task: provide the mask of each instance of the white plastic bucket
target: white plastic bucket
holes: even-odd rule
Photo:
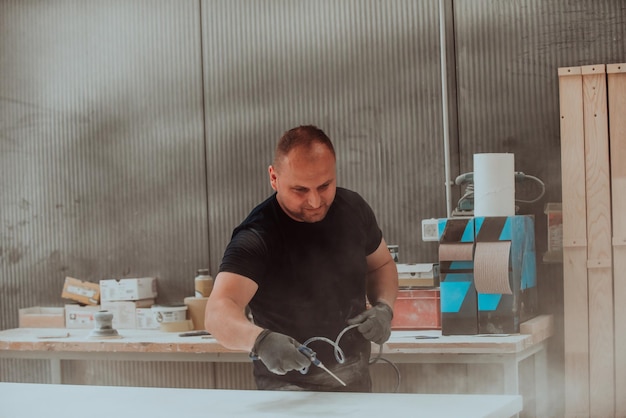
[[[159,323],[165,323],[185,321],[187,314],[187,306],[185,305],[168,306],[160,305],[153,305],[151,309],[155,319]]]

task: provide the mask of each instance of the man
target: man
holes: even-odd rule
[[[205,327],[226,348],[249,351],[254,360],[254,375],[258,389],[283,390],[352,391],[371,392],[371,382],[368,365],[372,341],[381,344],[388,339],[398,285],[397,270],[371,208],[357,193],[336,186],[336,160],[333,144],[323,131],[313,126],[300,126],[286,132],[278,142],[273,163],[269,168],[269,180],[275,193],[255,208],[235,230],[227,247],[206,308]],[[310,356],[300,351],[301,345],[312,338],[306,346],[317,354],[317,358],[344,383],[345,387],[326,371],[312,365]],[[252,323],[244,313],[248,306],[253,318]],[[366,310],[366,296],[372,307]],[[358,325],[342,334],[347,326]],[[335,342],[341,351],[335,351]]]

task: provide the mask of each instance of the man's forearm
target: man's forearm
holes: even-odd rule
[[[220,344],[229,349],[247,351],[251,351],[257,337],[263,329],[255,325],[249,321],[245,314],[236,304],[225,299],[214,301],[208,300],[205,315],[205,327],[208,332],[217,339]]]
[[[395,301],[397,297],[398,289],[398,276],[396,264],[391,260],[377,269],[368,273],[367,280],[367,295],[370,303],[374,304],[379,302],[383,302],[387,304],[393,309]]]

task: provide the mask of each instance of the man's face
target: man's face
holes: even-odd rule
[[[277,193],[278,202],[287,215],[296,221],[312,223],[321,221],[326,215],[334,199],[336,191],[336,182],[335,159],[332,153],[322,144],[316,143],[309,149],[298,147],[293,149],[274,166],[269,167],[270,182],[272,187]]]

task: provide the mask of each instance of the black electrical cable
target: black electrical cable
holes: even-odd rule
[[[383,357],[382,358],[383,345],[378,346],[380,347],[378,355],[369,360],[369,364],[370,366],[378,362],[378,361],[382,361],[387,363],[393,367],[396,373],[397,381],[396,387],[393,393],[397,393],[399,389],[401,382],[401,374],[399,369],[396,365],[396,364],[391,361],[390,360]]]

